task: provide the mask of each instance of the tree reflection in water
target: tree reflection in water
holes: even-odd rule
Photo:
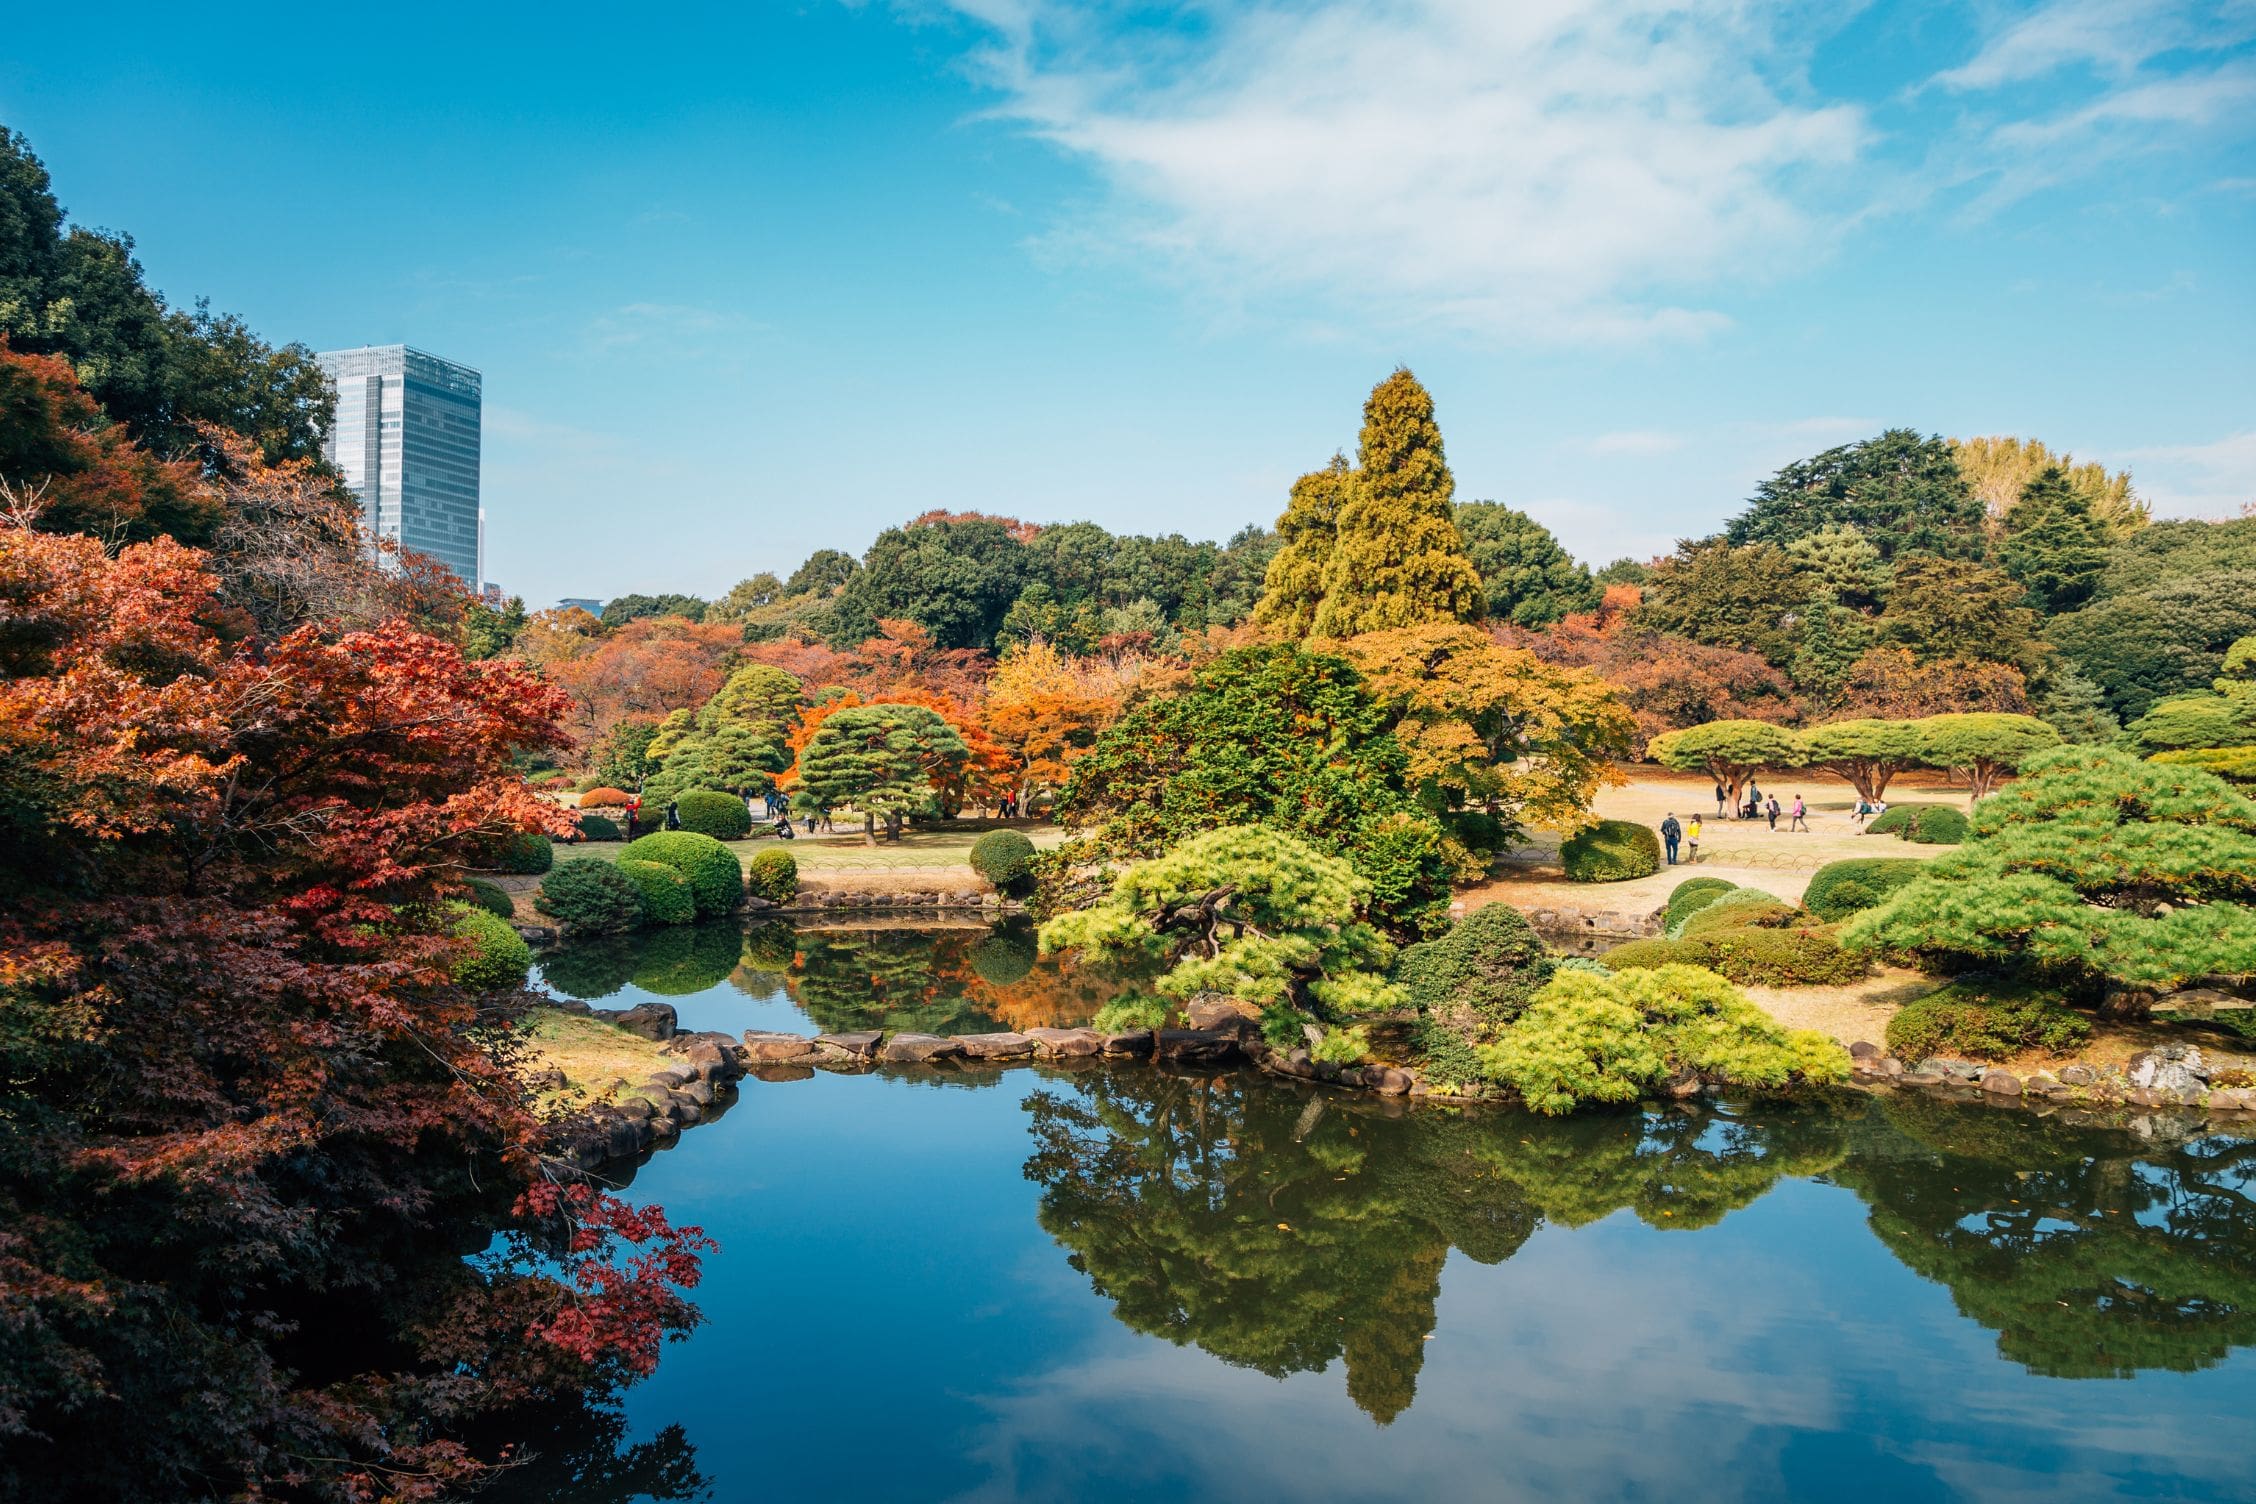
[[[1124,1069],[1048,1084],[1026,1100],[1035,1147],[1024,1173],[1041,1188],[1040,1221],[1127,1326],[1278,1377],[1344,1362],[1349,1396],[1382,1425],[1411,1406],[1449,1250],[1491,1265],[1510,1257],[1545,1222],[1574,1227],[1626,1210],[1654,1229],[1700,1229],[1759,1199],[1784,1177],[1823,1177],[1866,1198],[1882,1240],[1914,1271],[1950,1286],[1963,1314],[1999,1332],[2000,1352],[2042,1374],[2089,1377],[2204,1365],[2256,1339],[2256,1226],[2248,1193],[2253,1143],[2211,1137],[2164,1149],[2117,1130],[2072,1130],[2021,1114],[1921,1101],[1605,1114],[1555,1121],[1499,1112],[1403,1111],[1343,1095],[1308,1094],[1246,1073],[1200,1078]]]

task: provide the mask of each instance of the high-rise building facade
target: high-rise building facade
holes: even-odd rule
[[[401,344],[320,353],[316,359],[337,390],[337,411],[324,451],[361,503],[370,533],[440,560],[473,589],[480,587],[483,568],[480,493],[482,379],[479,372]]]

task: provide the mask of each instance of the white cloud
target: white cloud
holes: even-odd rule
[[[1634,430],[1602,434],[1589,439],[1583,446],[1589,454],[1602,456],[1615,455],[1649,456],[1674,452],[1684,447],[1685,439],[1681,434],[1652,430]]]
[[[2043,76],[2064,68],[2086,66],[2104,74],[2128,75],[2166,52],[2222,46],[2246,39],[2256,27],[2256,10],[2242,0],[2058,0],[2021,17],[1994,34],[1971,61],[1937,75],[1935,83],[1957,90],[1986,89]]]
[[[1066,243],[1160,263],[1231,301],[1316,295],[1348,307],[1358,321],[1443,326],[1556,341],[1700,335],[1726,322],[1695,299],[1709,286],[1791,267],[1821,248],[1833,219],[1819,207],[1833,173],[1856,162],[1868,132],[1856,107],[1798,102],[1773,77],[1794,72],[1795,47],[1777,28],[1792,6],[1715,0],[1686,7],[1655,0],[1333,0],[1289,12],[1276,4],[1200,12],[1196,29],[1168,40],[1148,26],[1108,32],[1088,11],[1041,0],[959,0],[957,8],[992,30],[976,65],[1005,98],[998,111],[1093,165],[1110,193],[1103,210],[1063,232]]]
[[[2119,453],[2132,464],[2136,489],[2150,501],[2156,516],[2230,518],[2256,505],[2256,430],[2246,430],[2206,444],[2132,448]]]

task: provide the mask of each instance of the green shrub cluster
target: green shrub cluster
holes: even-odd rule
[[[1448,817],[1447,826],[1450,834],[1470,851],[1487,856],[1504,851],[1510,845],[1510,830],[1496,815],[1481,810],[1457,811]]]
[[[1580,831],[1562,845],[1561,858],[1568,879],[1579,882],[1608,882],[1629,880],[1649,875],[1659,869],[1661,856],[1658,838],[1650,827],[1634,822],[1606,819]]]
[[[1776,928],[1791,923],[1798,911],[1793,906],[1762,890],[1749,888],[1734,888],[1731,892],[1719,895],[1686,915],[1671,938],[1693,938],[1722,931],[1756,928]]]
[[[1848,1056],[1838,1043],[1811,1030],[1788,1031],[1746,1000],[1721,976],[1694,966],[1673,965],[1603,976],[1575,968],[1554,977],[1499,1040],[1476,1050],[1484,1074],[1515,1089],[1531,1108],[1556,1115],[1589,1103],[1627,1103],[1685,1075],[1753,1091],[1781,1090],[1797,1084],[1842,1081],[1848,1075]]]
[[[2093,1029],[2089,1020],[2030,988],[1964,979],[1903,1007],[1888,1023],[1885,1038],[1891,1053],[1913,1063],[1937,1055],[1962,1056],[1973,1059],[2004,1059],[2033,1047],[2054,1054],[2069,1053],[2089,1040]]]
[[[1920,858],[1855,858],[1828,863],[1813,874],[1804,893],[1803,906],[1823,920],[1838,921],[1864,909],[1874,907],[1917,876],[1926,863]]]
[[[453,962],[451,975],[458,984],[480,992],[522,988],[526,983],[532,960],[530,947],[509,923],[483,909],[466,904],[458,905],[452,935],[467,944]]]
[[[699,917],[733,912],[740,906],[745,893],[743,868],[737,857],[713,837],[687,830],[654,832],[625,845],[620,860],[652,860],[677,868],[690,883]]]
[[[969,863],[975,872],[999,890],[1009,890],[1021,884],[1032,875],[1036,849],[1033,843],[1020,831],[1004,829],[987,832],[975,842],[969,854]]]
[[[691,789],[680,794],[675,801],[676,809],[683,830],[709,836],[722,841],[743,839],[750,833],[752,822],[750,810],[742,798],[734,794],[708,789]]]
[[[625,837],[618,823],[603,815],[585,812],[578,817],[578,828],[583,839],[590,841],[619,841]]]
[[[1696,877],[1679,883],[1672,891],[1665,907],[1662,918],[1664,933],[1673,934],[1689,915],[1723,894],[1734,890],[1737,885],[1727,880],[1713,877]]]
[[[1842,984],[1862,978],[1869,970],[1864,958],[1843,950],[1830,927],[1726,928],[1680,939],[1635,940],[1605,953],[1602,961],[1615,973],[1677,965],[1705,966],[1737,984],[1781,987]]]
[[[1865,834],[1894,834],[1900,839],[1920,844],[1956,845],[1964,842],[1970,830],[1970,823],[1966,814],[1952,806],[1920,803],[1895,804],[1867,825]]]
[[[536,832],[516,832],[498,840],[493,847],[492,865],[495,870],[514,875],[540,875],[548,872],[554,864],[553,843],[547,835]]]
[[[616,863],[617,869],[632,881],[640,896],[643,922],[658,925],[688,924],[695,916],[695,901],[687,878],[676,868],[656,861],[622,858]]]
[[[644,908],[639,886],[613,862],[585,856],[559,864],[542,881],[536,907],[570,931],[589,934],[617,934],[636,928],[644,922]]]
[[[472,905],[504,920],[513,919],[515,912],[513,900],[507,892],[494,883],[477,877],[467,877],[464,882],[470,893],[469,901]]]
[[[787,903],[797,895],[799,880],[798,866],[792,853],[778,846],[768,846],[755,853],[747,867],[747,888],[752,895],[777,904]]]
[[[1419,1012],[1414,1040],[1431,1077],[1448,1084],[1463,1084],[1480,1078],[1474,1046],[1489,1041],[1523,1012],[1532,996],[1550,980],[1556,965],[1546,945],[1519,912],[1501,903],[1474,910],[1436,939],[1412,945],[1399,952],[1392,974]]]

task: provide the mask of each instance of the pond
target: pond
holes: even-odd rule
[[[1828,1499],[2246,1499],[2256,1495],[2256,1144],[2165,1120],[2095,1130],[2012,1110],[1901,1098],[1796,1108],[1705,1105],[1557,1120],[1327,1094],[1244,1073],[1190,1076],[1104,1067],[749,1081],[737,1106],[643,1166],[627,1188],[720,1240],[698,1299],[709,1320],[628,1397],[625,1432],[665,1457],[666,1486],[594,1476],[543,1497],[900,1500]],[[736,1029],[951,1014],[1010,1022],[972,961],[984,930],[852,942],[810,932],[757,983],[737,964],[677,1007]],[[956,957],[920,982],[902,955]]]

